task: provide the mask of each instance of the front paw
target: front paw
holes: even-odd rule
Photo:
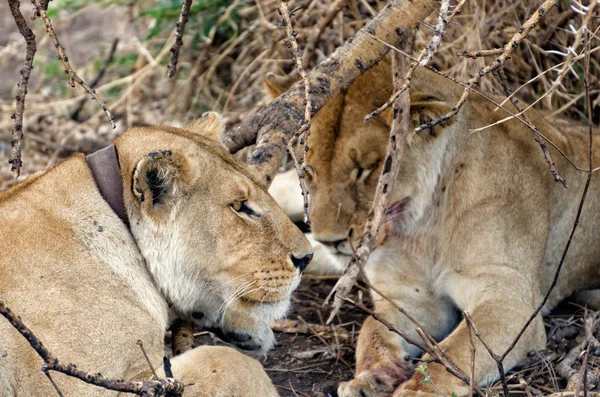
[[[354,379],[348,382],[342,382],[338,388],[338,397],[389,397],[400,383],[407,379],[408,369],[405,364],[391,363],[388,365],[384,365],[360,372]]]

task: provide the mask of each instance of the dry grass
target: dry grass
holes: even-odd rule
[[[142,6],[110,6],[114,15],[128,15],[133,19],[122,36],[116,57],[132,59],[129,65],[120,64],[110,65],[105,76],[96,89],[107,101],[117,120],[118,130],[111,131],[98,106],[88,101],[82,115],[84,122],[70,120],[69,114],[86,95],[79,89],[64,89],[64,76],[47,74],[52,53],[40,54],[34,73],[42,76],[32,86],[26,103],[24,175],[41,169],[76,150],[91,150],[105,143],[116,134],[133,125],[162,123],[180,125],[207,110],[217,110],[227,116],[228,125],[236,124],[265,103],[262,78],[269,71],[282,74],[293,71],[292,53],[284,44],[286,35],[278,20],[278,0],[224,1],[217,20],[202,38],[191,24],[186,30],[177,75],[172,79],[166,78],[166,64],[173,37],[174,21],[149,40],[143,40],[155,22],[151,17],[135,17],[150,8],[152,3],[147,2]],[[488,2],[468,0],[460,13],[448,27],[432,64],[464,82],[491,58],[469,59],[456,52],[499,48],[510,39],[537,4],[511,0]],[[527,101],[533,102],[549,90],[558,71],[542,73],[560,64],[573,40],[582,18],[564,1],[559,10],[554,9],[520,47],[505,68],[511,88]],[[308,70],[335,50],[386,3],[375,0],[347,0],[340,13],[333,12],[340,1],[292,0],[289,7],[297,10],[293,21],[300,47],[305,48],[323,26],[323,20],[332,20],[324,28],[306,59]],[[562,115],[584,120],[583,67],[577,62],[557,90],[543,98],[536,106]],[[78,32],[77,19],[98,11],[99,5],[89,5],[74,13],[60,12],[54,23],[58,30],[66,26],[67,51],[85,54],[86,43],[78,43],[70,36]],[[7,152],[11,122],[9,116],[15,103],[9,94],[0,100],[0,161]],[[77,59],[68,54],[83,78],[91,81],[102,57],[91,59],[81,56]],[[0,58],[11,57],[17,61],[22,55],[23,40],[13,33],[12,40],[0,49]],[[437,16],[434,12],[421,26],[414,47],[419,48],[430,39]],[[502,88],[496,79],[487,77],[479,85],[487,93],[503,94]],[[0,167],[0,188],[13,184],[6,164]],[[591,76],[600,75],[600,52],[594,52],[591,61]],[[599,104],[600,85],[595,76],[592,83],[592,100],[596,110]],[[41,48],[47,40],[40,23],[33,24]],[[597,34],[598,20],[593,19],[591,29],[595,34],[592,50],[600,45]],[[93,25],[84,27],[87,31],[107,29]],[[111,41],[99,44],[106,54]],[[9,73],[5,78],[17,80],[17,73]],[[40,118],[51,125],[40,126]]]

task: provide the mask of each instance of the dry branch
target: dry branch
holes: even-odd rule
[[[382,113],[397,100],[399,96],[410,88],[410,82],[415,71],[418,66],[427,66],[441,45],[441,38],[448,23],[460,10],[465,1],[461,1],[456,7],[453,13],[448,18],[448,12],[450,4],[449,0],[443,0],[440,9],[438,17],[438,22],[435,28],[433,37],[429,43],[425,45],[417,59],[413,61],[404,76],[403,83],[383,105],[365,117],[365,122]]]
[[[113,59],[119,42],[119,38],[115,38],[112,44],[108,54],[101,68],[96,75],[94,79],[90,84],[90,88],[94,89],[98,84],[105,74],[107,70],[109,65]],[[82,109],[86,101],[86,98],[80,102],[78,106],[71,114],[71,119],[77,120]]]
[[[535,26],[537,26],[542,17],[551,9],[558,4],[558,0],[545,0],[542,4],[524,24],[520,27],[518,31],[504,47],[503,53],[493,61],[481,69],[468,81],[461,97],[451,111],[436,120],[426,123],[416,128],[415,131],[431,128],[444,122],[455,116],[459,111],[466,101],[471,90],[484,76],[497,70],[504,65],[513,54],[520,44],[528,35]]]
[[[376,190],[372,206],[368,215],[363,233],[360,239],[354,255],[344,274],[338,281],[327,298],[326,303],[334,296],[333,308],[327,323],[333,320],[343,302],[342,298],[348,295],[357,279],[359,272],[364,266],[371,252],[375,246],[388,207],[389,197],[394,188],[395,182],[400,169],[400,161],[405,145],[409,128],[410,104],[409,92],[405,91],[393,102],[393,115],[386,157]],[[411,35],[406,35],[406,39],[399,46],[400,52],[393,51],[392,64],[392,71],[394,78],[394,88],[399,89],[403,84],[403,78],[409,69],[408,63],[409,59],[401,53],[410,54],[412,43]]]
[[[22,164],[21,155],[21,151],[23,135],[23,116],[29,79],[33,68],[33,61],[37,49],[34,34],[27,24],[25,19],[20,11],[20,0],[9,0],[8,3],[15,22],[21,34],[24,38],[26,42],[26,51],[25,60],[20,75],[17,91],[15,112],[11,116],[14,121],[14,126],[12,131],[11,154],[9,161],[13,175],[16,179],[20,175],[20,171]]]
[[[59,60],[61,60],[65,68],[65,72],[69,77],[69,85],[74,88],[76,82],[89,93],[94,100],[100,105],[102,109],[109,119],[112,127],[116,128],[113,116],[103,99],[98,95],[94,89],[93,89],[79,77],[71,67],[70,63],[63,47],[58,38],[50,20],[40,0],[32,0],[37,14],[41,17],[45,24],[47,32],[54,44],[56,48]]]
[[[435,8],[436,0],[393,0],[372,20],[326,60],[312,70],[309,74],[311,109],[311,117],[327,102],[375,64],[388,52],[388,47],[371,39],[368,34],[373,34],[382,40],[393,45],[399,44],[417,24],[419,20],[424,18]],[[240,149],[256,142],[253,153],[247,163],[254,167],[268,186],[281,163],[288,141],[304,118],[304,87],[302,82],[298,82],[287,92],[245,121],[225,134],[222,139],[224,146],[231,152],[236,152]]]
[[[52,354],[23,322],[19,317],[15,314],[0,299],[0,314],[6,318],[10,323],[28,342],[43,360],[46,364],[41,368],[51,380],[48,371],[55,371],[81,380],[84,382],[110,390],[135,394],[144,397],[180,397],[183,395],[184,385],[174,378],[158,379],[154,379],[149,381],[135,382],[105,378],[99,373],[93,373],[84,371],[78,368],[75,364],[71,363],[65,364]],[[58,390],[57,385],[52,381],[54,387]]]
[[[285,29],[288,37],[285,42],[288,48],[292,50],[295,64],[304,85],[304,118],[301,124],[289,141],[287,146],[287,150],[293,161],[298,176],[303,198],[304,223],[308,223],[308,212],[309,204],[308,197],[309,193],[306,185],[304,163],[308,149],[307,140],[310,134],[311,106],[310,94],[309,93],[310,88],[308,76],[303,66],[303,62],[302,51],[299,47],[296,38],[297,32],[293,30],[292,26],[291,17],[287,0],[282,0],[278,12],[282,19],[282,25]],[[296,153],[295,149],[297,141],[301,147],[300,153]]]
[[[176,25],[175,41],[171,49],[170,48],[171,55],[169,63],[167,67],[168,71],[167,75],[170,78],[174,76],[176,71],[179,55],[180,49],[183,43],[183,33],[188,20],[190,10],[193,0],[184,0],[183,3],[182,8],[179,19]]]
[[[538,143],[543,153],[545,159],[549,166],[550,171],[553,176],[555,181],[561,183],[566,189],[567,185],[566,180],[559,175],[545,142],[542,138],[541,134],[537,127],[532,123],[519,104],[519,100],[515,96],[511,96],[511,91],[503,68],[499,68],[498,72],[505,94],[510,100],[516,110],[522,117],[526,124],[531,130],[534,136],[534,140]]]

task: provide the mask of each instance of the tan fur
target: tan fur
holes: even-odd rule
[[[455,119],[431,130],[409,133],[407,146],[401,161],[401,170],[391,197],[391,209],[405,201],[404,211],[388,218],[385,243],[374,251],[366,266],[368,277],[374,285],[413,315],[428,331],[441,341],[440,345],[466,373],[470,373],[469,333],[456,311],[468,310],[486,342],[499,354],[506,349],[539,303],[549,287],[572,226],[586,175],[575,171],[555,150],[550,150],[559,172],[569,183],[568,190],[553,181],[540,149],[528,128],[513,120],[473,134],[469,130],[490,124],[506,116],[503,111],[494,111],[494,105],[473,93]],[[362,119],[390,96],[392,87],[389,62],[385,61],[358,79],[345,95],[335,98],[313,118],[308,154],[311,226],[314,238],[330,247],[330,255],[348,258],[352,252],[345,238],[350,234],[355,245],[362,231],[385,155],[389,128],[389,114],[364,124]],[[421,384],[419,376],[408,370],[402,357],[420,353],[371,317],[362,327],[358,343],[355,379],[340,385],[339,396],[437,396],[430,384]],[[547,312],[574,291],[600,287],[598,231],[600,227],[600,180],[594,175],[580,223],[558,283],[543,311]],[[462,88],[427,70],[417,69],[410,88],[412,127],[438,117],[450,110],[462,92]],[[556,128],[536,111],[526,113],[533,123],[581,167],[588,167],[587,134],[572,126]],[[541,315],[536,318],[505,362],[505,370],[510,369],[530,351],[545,348],[545,335]],[[447,395],[467,396],[469,388],[436,364],[429,364],[428,371],[436,385]],[[395,310],[390,303],[374,295],[376,312],[416,338],[415,326]],[[476,381],[483,384],[498,378],[496,366],[482,345],[477,344]],[[595,165],[600,164],[600,146],[595,139]]]
[[[273,344],[273,336],[268,324],[286,313],[291,293],[298,284],[300,273],[290,259],[312,253],[309,243],[269,196],[254,175],[216,143],[193,132],[218,136],[221,123],[210,114],[201,121],[186,127],[195,131],[165,127],[133,128],[115,140],[124,186],[124,200],[131,228],[131,233],[101,196],[83,155],[76,155],[48,170],[37,174],[10,190],[0,194],[0,240],[4,242],[0,263],[0,299],[10,306],[57,357],[108,377],[129,379],[141,377],[149,369],[136,342],[140,338],[156,368],[162,362],[164,333],[168,323],[168,308],[181,317],[193,319],[200,325],[214,329],[240,348],[264,351]],[[205,390],[237,390],[234,395],[255,396],[259,389],[269,396],[278,395],[258,363],[231,349],[201,347],[174,359],[175,374],[184,374],[184,384],[190,380],[197,386],[187,389],[185,396],[206,396]],[[42,361],[20,335],[7,322],[0,320],[0,396],[49,396],[56,393],[40,369]],[[55,378],[65,396],[103,396],[115,394],[56,373]],[[259,216],[235,211],[243,201]],[[249,377],[242,376],[240,368],[245,368]]]

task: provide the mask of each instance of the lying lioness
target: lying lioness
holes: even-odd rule
[[[199,325],[216,329],[230,342],[244,349],[263,351],[271,347],[274,338],[268,324],[285,315],[292,293],[313,253],[309,243],[266,192],[258,179],[219,145],[199,134],[216,135],[223,126],[218,116],[211,113],[182,129],[163,127],[133,128],[115,140],[113,147],[99,157],[76,155],[46,171],[40,172],[14,188],[0,194],[0,297],[24,322],[54,355],[63,361],[75,363],[82,369],[102,373],[104,377],[144,380],[152,375],[136,341],[141,340],[154,366],[162,363],[164,333],[168,325],[169,307],[177,315],[196,321]],[[174,376],[186,384],[185,396],[274,396],[278,395],[258,362],[229,348],[200,347],[173,359]],[[0,396],[49,396],[57,394],[40,369],[43,361],[9,323],[0,317]],[[113,396],[113,393],[55,373],[54,379],[65,396]]]
[[[479,95],[473,94],[456,117],[437,127],[410,133],[388,211],[387,238],[372,254],[365,268],[369,280],[381,291],[415,317],[465,373],[470,375],[471,355],[468,328],[458,313],[468,310],[487,344],[499,355],[507,349],[548,291],[572,226],[587,175],[576,171],[555,149],[550,149],[557,169],[570,185],[567,189],[553,181],[543,155],[530,130],[515,119],[472,134],[471,129],[491,125],[507,115]],[[313,119],[307,158],[307,181],[310,194],[310,218],[313,237],[329,249],[330,257],[316,261],[343,268],[353,252],[348,239],[355,245],[360,238],[386,154],[390,122],[389,113],[363,124],[363,117],[384,103],[393,92],[389,61],[383,61],[356,81],[345,93],[333,98]],[[423,382],[423,374],[413,372],[404,359],[420,352],[372,318],[367,318],[359,334],[355,379],[339,386],[338,394],[343,397],[404,396],[435,396],[437,387],[446,395],[467,396],[470,388],[435,362],[428,365],[427,371],[434,384]],[[542,313],[546,312],[575,291],[599,287],[600,180],[594,175],[577,230],[558,283]],[[411,81],[411,129],[450,112],[462,92],[462,87],[427,70],[418,69]],[[535,110],[526,112],[530,120],[580,167],[588,167],[588,135],[566,123],[556,127]],[[513,367],[531,351],[544,348],[546,339],[541,314],[537,316],[504,363],[505,371]],[[391,303],[374,294],[376,312],[416,339],[415,325],[397,311]],[[476,381],[483,384],[498,378],[497,366],[484,347],[478,342],[475,369]],[[266,85],[274,97],[289,87],[287,80],[268,75]],[[594,165],[600,165],[600,145],[594,140]]]

